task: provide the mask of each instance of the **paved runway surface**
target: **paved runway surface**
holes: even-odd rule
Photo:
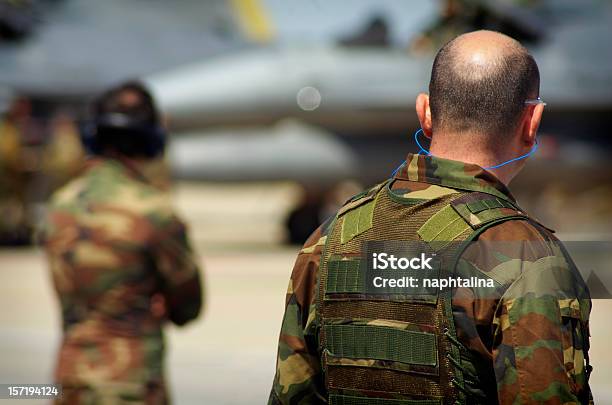
[[[201,185],[183,185],[178,188],[177,205],[190,222],[196,246],[201,255],[206,278],[207,301],[204,317],[183,329],[170,328],[168,335],[167,370],[175,404],[262,404],[266,401],[275,367],[276,345],[283,309],[284,294],[297,249],[280,247],[279,242],[282,235],[282,218],[295,196],[295,188],[285,184],[275,185],[250,185],[245,187]],[[34,248],[0,250],[0,383],[34,383],[51,382],[56,350],[59,343],[59,313],[42,253]],[[612,345],[612,301],[597,300],[592,315],[592,362],[595,368],[592,383],[596,403],[612,403]],[[43,401],[18,401],[23,405]]]

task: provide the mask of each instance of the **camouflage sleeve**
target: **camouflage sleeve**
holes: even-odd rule
[[[315,300],[317,277],[321,252],[326,239],[323,226],[312,234],[297,257],[289,283],[286,298],[286,307],[282,323],[278,347],[277,366],[268,405],[282,404],[309,404],[326,403],[318,350],[317,330],[315,318]]]
[[[591,306],[590,297],[582,279],[560,242],[553,240],[546,242],[549,253],[536,258],[522,258],[510,266],[520,266],[520,274],[511,284],[498,303],[493,320],[493,364],[500,404],[533,404],[537,403],[566,404],[585,404],[590,402],[591,396],[588,386],[588,360],[585,365],[589,342],[588,322]]]
[[[202,305],[202,295],[200,275],[199,269],[187,235],[186,226],[177,218],[173,216],[160,225],[153,243],[152,252],[154,262],[162,283],[162,292],[165,299],[165,304],[168,318],[176,325],[183,325],[189,321],[194,319],[199,315]]]

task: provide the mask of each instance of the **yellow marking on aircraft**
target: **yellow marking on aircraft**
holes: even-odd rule
[[[232,5],[238,16],[238,18],[248,38],[258,42],[269,42],[274,36],[274,32],[267,14],[264,9],[260,0],[232,0]]]

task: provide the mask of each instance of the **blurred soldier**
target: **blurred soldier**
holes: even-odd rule
[[[28,207],[32,199],[33,180],[39,168],[39,159],[36,146],[40,144],[40,136],[42,129],[33,118],[31,101],[27,98],[19,97],[13,101],[0,122],[0,243],[4,243],[16,245],[30,243],[31,223],[28,213]]]
[[[553,232],[535,221],[521,210],[506,185],[517,175],[536,145],[536,134],[544,108],[539,96],[539,70],[532,56],[516,40],[492,31],[478,31],[457,37],[439,51],[433,65],[429,93],[417,96],[416,109],[424,135],[431,138],[431,150],[424,155],[410,154],[392,178],[352,198],[336,215],[314,232],[299,253],[290,279],[278,348],[277,368],[269,404],[477,404],[590,403],[591,397],[588,380],[591,369],[588,359],[590,298],[585,283]],[[362,245],[372,241],[398,241],[419,243],[436,252],[453,276],[469,274],[491,281],[490,296],[481,297],[479,289],[462,286],[414,300],[400,294],[374,295],[367,288]]]
[[[55,193],[51,200],[44,236],[54,284],[61,304],[64,334],[56,374],[57,382],[63,385],[63,402],[71,404],[86,403],[133,403],[162,404],[168,402],[163,373],[164,340],[161,327],[167,319],[180,326],[199,316],[202,296],[198,266],[188,240],[184,223],[175,215],[167,194],[153,186],[139,171],[139,167],[162,154],[166,140],[151,94],[139,83],[128,83],[104,93],[94,105],[95,128],[84,141],[95,156],[88,161],[82,174]]]
[[[417,52],[432,51],[441,46],[456,36],[463,33],[478,29],[486,29],[499,31],[523,42],[535,42],[544,36],[543,28],[544,24],[533,11],[540,5],[541,0],[508,0],[499,2],[486,0],[442,0],[439,17],[433,23],[414,38],[411,44],[411,49]]]

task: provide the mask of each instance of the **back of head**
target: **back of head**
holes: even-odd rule
[[[94,146],[93,152],[100,155],[117,154],[129,157],[152,158],[158,156],[163,152],[165,144],[165,134],[161,126],[159,116],[152,95],[140,82],[130,81],[108,90],[95,100],[93,106],[93,113],[95,124]]]
[[[445,45],[438,53],[434,61],[429,89],[433,133],[474,133],[486,136],[490,141],[498,144],[516,129],[525,108],[525,100],[539,96],[540,79],[537,65],[534,59],[520,43],[502,34],[490,31],[477,31],[459,36]]]

